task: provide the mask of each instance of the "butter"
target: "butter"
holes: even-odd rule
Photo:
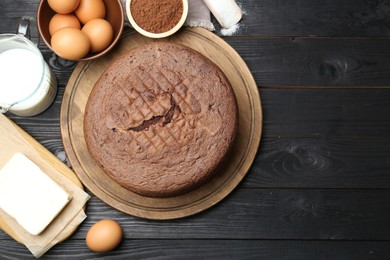
[[[0,208],[11,217],[15,219],[22,228],[32,235],[39,235],[53,220],[71,200],[71,196],[60,186],[46,174],[34,163],[21,153],[15,153],[0,171]]]

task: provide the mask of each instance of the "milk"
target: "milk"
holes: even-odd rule
[[[43,59],[39,51],[33,46],[15,44],[13,48],[5,48],[0,54],[0,105],[4,108],[9,107],[9,111],[14,114],[21,116],[32,116],[40,113],[47,109],[54,100],[57,90],[56,83],[50,69]]]

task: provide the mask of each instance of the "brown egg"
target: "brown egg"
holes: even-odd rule
[[[51,19],[49,23],[49,32],[51,36],[55,33],[54,32],[61,28],[70,27],[78,29],[81,29],[81,26],[79,21],[75,15],[71,14],[60,14],[56,13]]]
[[[104,219],[106,220],[101,220],[94,224],[89,230],[86,236],[86,244],[92,251],[97,252],[107,252],[112,250],[118,246],[121,241],[122,237],[122,230],[120,225],[116,221],[109,219]]]
[[[63,14],[67,14],[73,12],[78,7],[80,0],[48,0],[48,3],[52,10],[53,10],[58,13]]]
[[[90,42],[88,37],[79,29],[73,28],[67,27],[69,28],[62,28],[56,31],[53,35],[51,39],[51,45],[55,53],[61,57],[65,59],[72,60],[77,60],[82,58],[89,52],[90,46]]]
[[[78,18],[81,22],[82,24],[86,24],[89,21],[93,19],[100,18],[105,18],[106,12],[105,6],[103,1],[101,0],[80,0],[80,3],[78,7],[75,11],[75,13]]]
[[[113,30],[111,24],[107,21],[103,19],[97,18],[99,19],[93,19],[83,26],[82,31],[82,32],[86,34],[90,40],[91,44],[91,51],[93,52],[97,52],[103,50],[109,46],[112,41],[113,37]]]

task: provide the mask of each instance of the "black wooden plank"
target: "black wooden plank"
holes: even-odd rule
[[[390,189],[390,143],[388,139],[362,138],[358,139],[348,138],[279,138],[263,138],[261,142],[261,146],[252,166],[242,184],[242,187],[249,188],[337,188],[355,189],[357,188],[364,189]]]
[[[204,241],[200,240],[124,240],[120,246],[113,251],[108,253],[94,253],[88,250],[83,240],[68,240],[56,246],[44,255],[41,259],[105,259],[199,259],[291,259],[289,260],[316,259],[318,260],[325,259],[343,260],[348,259],[364,260],[385,259],[390,255],[390,242],[386,241],[371,242],[363,241],[346,241],[342,242],[326,241],[280,241],[258,240],[208,240]],[[12,241],[1,241],[0,248],[0,253],[4,258],[12,260],[32,259],[31,255],[24,246]]]
[[[266,86],[390,86],[390,76],[389,72],[390,64],[390,50],[388,47],[390,44],[390,38],[318,38],[314,37],[304,38],[250,38],[235,37],[226,39],[242,57],[246,62],[254,77],[258,85],[263,87]]]
[[[253,0],[239,0],[238,2],[246,14],[240,24],[242,26],[235,35],[254,36],[307,36],[311,35],[322,36],[390,36],[388,17],[390,13],[389,1],[382,1],[346,0],[341,1],[337,0],[330,0],[326,1],[318,0],[305,1],[291,0],[265,0],[261,1]],[[16,24],[18,18],[25,15],[35,17],[39,0],[2,0],[0,3],[0,15],[1,19],[0,28],[0,33],[10,32],[14,32],[17,26],[10,28],[11,24]],[[213,18],[218,34],[220,28]]]
[[[264,87],[285,86],[338,86],[343,87],[348,86],[352,87],[357,86],[390,86],[390,73],[388,73],[390,66],[390,38],[318,38],[314,37],[302,38],[278,37],[253,38],[243,37],[232,37],[225,39],[241,56],[247,64],[255,79],[258,86]],[[65,85],[73,69],[76,64],[59,58],[50,51],[41,43],[40,45],[46,60],[53,70],[60,85]]]
[[[285,86],[360,86],[390,86],[390,75],[387,70],[390,66],[390,38],[317,38],[313,37],[305,38],[273,37],[261,38],[232,37],[225,40],[238,52],[247,64],[255,79],[257,84],[262,87]],[[65,85],[72,71],[76,64],[59,58],[50,51],[41,42],[40,46],[46,60],[53,70],[60,85]]]
[[[2,0],[0,3],[0,33],[16,33],[18,20],[23,16],[36,17],[36,12],[39,4],[39,0]]]
[[[232,37],[225,40],[244,58],[258,85],[262,87],[285,86],[338,86],[342,87],[349,86],[390,86],[390,75],[387,70],[390,66],[390,38],[319,38],[313,37],[305,38],[275,37],[260,38]],[[39,43],[47,63],[52,67],[60,86],[65,85],[76,63],[60,59],[45,47],[43,43]]]
[[[285,137],[289,136],[310,137],[321,137],[388,138],[390,135],[390,114],[390,89],[369,89],[261,89],[260,93],[263,109],[263,137]]]
[[[390,189],[390,176],[389,172],[390,166],[389,156],[390,152],[390,143],[387,139],[363,138],[359,139],[341,138],[269,138],[262,138],[260,148],[250,169],[242,184],[242,188],[331,188],[354,189]],[[70,166],[65,154],[61,141],[58,137],[44,137],[40,130],[39,142],[60,159]]]
[[[390,221],[388,217],[390,213],[390,190],[356,190],[286,189],[237,189],[227,198],[212,208],[195,216],[169,221],[155,221],[145,220],[130,216],[113,209],[94,197],[89,202],[87,208],[88,217],[74,235],[72,239],[84,239],[89,228],[97,221],[104,218],[111,218],[116,220],[121,224],[127,239],[242,239],[284,239],[299,240],[303,239],[318,240],[390,240]],[[1,241],[8,237],[1,232],[0,237]]]
[[[62,58],[61,58],[55,54],[50,50],[48,48],[44,43],[45,42],[40,41],[39,44],[39,48],[41,51],[47,63],[51,68],[55,76],[57,82],[60,87],[62,87],[66,86],[68,80],[77,64],[77,62],[66,60]],[[65,88],[60,88],[58,93],[62,96],[64,89]]]
[[[108,208],[102,206],[100,200],[92,200],[91,212],[88,212],[89,218],[78,234],[85,234],[87,228],[98,219],[111,216],[121,222],[128,238],[186,238],[209,239],[317,239],[324,240],[328,239],[335,240],[390,240],[390,219],[386,216],[390,214],[390,190],[377,191],[361,190],[354,191],[342,190],[308,190],[286,189],[282,190],[272,189],[263,190],[237,189],[233,194],[213,208],[193,217],[163,222],[142,220],[130,217],[122,213],[116,214]]]
[[[265,36],[280,36],[284,35],[293,36],[311,35],[320,36],[390,36],[388,17],[390,13],[389,1],[339,0],[306,0],[302,1],[298,0],[237,0],[246,14],[241,23],[241,28],[236,35]]]

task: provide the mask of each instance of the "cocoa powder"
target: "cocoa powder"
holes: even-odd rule
[[[130,8],[133,18],[138,25],[139,26],[146,31],[153,33],[161,33],[166,32],[173,28],[179,21],[182,15],[183,11],[183,5],[182,0],[132,0]]]

